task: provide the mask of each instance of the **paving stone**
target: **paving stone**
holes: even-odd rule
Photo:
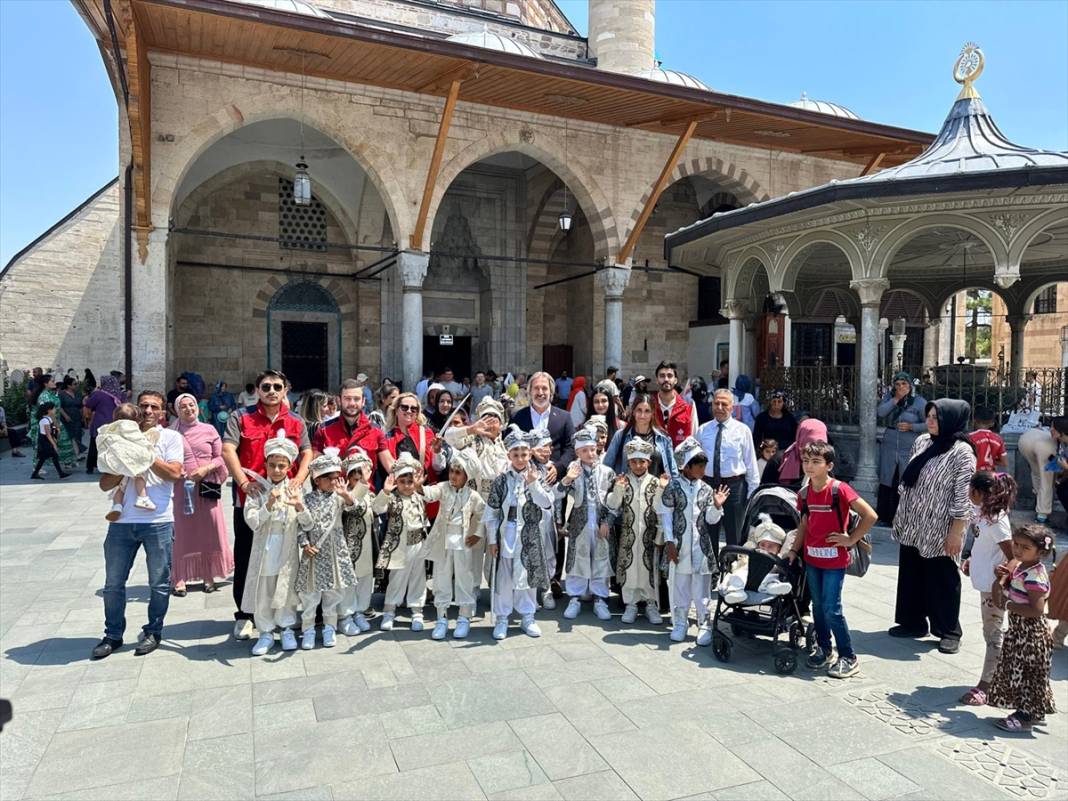
[[[867,758],[832,766],[828,768],[831,773],[872,801],[880,801],[897,797],[920,790],[919,786],[876,759]]]
[[[70,698],[59,731],[88,728],[120,724],[125,721],[137,680],[130,679],[119,681],[81,683]]]
[[[446,731],[447,727],[437,708],[430,704],[423,706],[418,706],[381,713],[379,719],[389,739],[396,739],[423,734],[432,734]]]
[[[435,690],[431,699],[450,729],[488,722],[503,721],[542,714],[552,706],[550,702],[525,673],[510,676],[506,692],[502,692],[500,687],[481,676],[447,682]]]
[[[251,732],[253,727],[252,690],[250,684],[241,686],[213,688],[193,693],[192,698],[189,725],[189,740],[196,740]]]
[[[17,799],[22,796],[45,753],[64,715],[64,711],[60,709],[23,712],[19,710],[0,736],[0,797]]]
[[[910,748],[878,756],[878,760],[920,787],[928,798],[938,798],[942,801],[967,801],[975,799],[1001,799],[1015,797],[997,788],[972,771],[941,756],[928,745],[918,745]]]
[[[85,789],[43,797],[43,801],[143,801],[148,798],[157,801],[173,801],[178,798],[180,778],[178,774],[170,776],[157,778],[151,777],[143,777],[133,782]]]
[[[466,754],[486,755],[521,750],[523,746],[505,722],[493,722],[431,734],[426,734],[392,740],[388,743],[398,768],[402,771],[454,762]]]
[[[364,801],[409,801],[414,798],[423,801],[454,801],[459,798],[474,801],[486,799],[475,777],[464,762],[453,762],[449,764],[388,775],[369,776],[354,783],[333,785],[334,799],[360,798]]]
[[[587,740],[559,713],[513,720],[509,724],[524,745],[534,756],[549,778],[555,780],[603,770],[608,767]]]
[[[556,707],[581,734],[587,737],[595,735],[622,731],[634,728],[634,724],[614,705],[589,682],[546,688],[545,693]]]
[[[431,700],[430,694],[425,686],[420,684],[405,684],[392,687],[370,689],[358,694],[346,693],[335,693],[327,695],[317,695],[313,700],[317,718],[322,721],[373,715],[427,704]]]
[[[736,786],[717,791],[712,795],[716,801],[789,801],[789,797],[768,781],[763,780],[756,782]]]
[[[327,786],[314,786],[286,792],[257,796],[257,801],[334,801],[334,795],[331,787]]]
[[[554,785],[565,801],[586,801],[586,799],[611,799],[615,801],[637,801],[637,797],[626,783],[614,771],[608,770],[555,781]]]
[[[197,799],[252,799],[254,795],[254,764],[253,739],[251,734],[238,734],[201,740],[187,744],[183,763],[178,798],[193,801]]]
[[[486,755],[466,760],[468,766],[478,781],[484,793],[488,796],[508,790],[548,783],[549,779],[530,753],[523,750]]]

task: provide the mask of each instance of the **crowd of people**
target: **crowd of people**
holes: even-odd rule
[[[194,374],[183,374],[168,395],[145,390],[130,404],[118,374],[106,376],[83,397],[42,374],[35,399],[36,465],[48,458],[61,476],[79,459],[83,427],[90,433],[86,470],[101,469],[100,488],[113,492],[106,540],[105,635],[92,654],[102,659],[124,644],[126,580],[138,546],[145,548],[152,596],[136,652],[145,655],[159,646],[169,598],[200,582],[207,593],[232,574],[235,639],[253,639],[252,653],[336,646],[338,636],[391,630],[406,618],[410,631],[423,632],[425,608],[435,609],[432,639],[467,638],[487,581],[493,639],[507,638],[513,615],[525,636],[540,637],[537,615],[565,599],[564,619],[577,619],[589,607],[599,621],[612,618],[611,598],[618,593],[625,625],[642,615],[657,628],[670,615],[669,641],[682,643],[695,625],[697,646],[713,643],[715,604],[764,605],[776,594],[797,593],[814,626],[806,664],[843,679],[860,670],[841,602],[844,579],[880,516],[891,524],[899,552],[894,637],[936,637],[944,654],[959,651],[962,573],[980,593],[987,657],[979,680],[961,701],[1014,708],[998,725],[1009,731],[1026,731],[1054,709],[1048,681],[1050,654],[1068,636],[1068,568],[1047,573],[1043,562],[1055,542],[1039,503],[1039,522],[1013,530],[1007,519],[1017,495],[990,412],[949,398],[927,403],[902,373],[878,408],[887,425],[882,447],[878,512],[834,472],[839,458],[823,421],[791,411],[786,393],[771,392],[762,409],[746,376],[712,390],[700,378],[683,384],[676,365],[663,361],[652,373],[623,383],[614,371],[589,388],[583,376],[478,374],[458,382],[449,368],[423,378],[412,392],[386,381],[374,391],[363,373],[331,392],[309,391],[297,398],[282,372],[267,369],[236,399],[221,381],[209,393]],[[747,517],[747,502],[762,485],[793,492],[799,521],[793,529]],[[1056,478],[1068,471],[1068,418],[1055,418],[1046,438],[1052,446],[1041,471]],[[720,560],[721,544],[776,557],[778,566],[750,581],[745,557]],[[232,478],[234,543],[231,551],[221,501],[227,477]],[[375,591],[383,593],[380,613],[371,606]]]

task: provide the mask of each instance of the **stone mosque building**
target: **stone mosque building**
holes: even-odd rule
[[[656,61],[654,0],[589,0],[589,37],[581,37],[552,0],[71,0],[97,42],[117,99],[121,173],[10,261],[0,277],[0,349],[9,367],[126,369],[136,387],[168,385],[184,369],[243,385],[263,365],[281,366],[299,388],[331,385],[360,371],[412,384],[423,369],[450,364],[457,372],[547,369],[599,376],[611,364],[628,376],[670,358],[686,372],[708,372],[727,348],[729,328],[716,265],[683,266],[665,261],[664,235],[717,213],[906,163],[931,143],[932,135],[864,120],[836,104],[788,95],[773,102],[731,95],[729,69],[697,79]],[[763,308],[740,310],[737,331],[751,335]],[[771,343],[787,364],[797,346]]]

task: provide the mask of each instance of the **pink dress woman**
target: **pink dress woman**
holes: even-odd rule
[[[176,487],[176,513],[174,517],[174,538],[171,577],[172,585],[181,587],[185,582],[204,581],[205,589],[214,588],[215,578],[229,576],[234,570],[234,557],[229,543],[226,524],[219,500],[212,500],[196,495],[194,515],[184,515],[177,494],[185,491],[180,487]],[[202,479],[220,484],[226,480],[227,473],[222,457],[222,440],[213,425],[197,421],[185,422],[180,415],[170,426],[182,435],[186,443],[184,468],[187,475],[194,476],[194,471],[205,466],[210,468]]]

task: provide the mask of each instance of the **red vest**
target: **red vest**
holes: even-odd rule
[[[309,447],[304,420],[298,415],[287,409],[283,408],[272,422],[263,411],[261,404],[256,406],[238,410],[236,414],[240,428],[240,438],[238,446],[238,455],[241,465],[260,474],[265,476],[265,460],[264,447],[266,440],[274,436],[279,429],[284,429],[286,437],[295,443],[300,451]],[[289,472],[291,479],[297,473],[299,458],[291,466]],[[238,503],[243,506],[245,495],[238,488]]]
[[[673,447],[677,447],[688,437],[693,434],[693,405],[685,401],[681,394],[677,394],[675,401],[670,410],[668,420],[664,420],[660,403],[658,397],[654,399],[654,413],[658,425],[667,432],[672,441]]]
[[[355,426],[350,430],[344,417],[340,415],[334,420],[319,427],[313,438],[312,445],[316,452],[321,453],[328,447],[333,447],[338,449],[342,458],[346,457],[349,447],[358,446],[366,451],[371,461],[372,468],[368,483],[373,486],[374,475],[378,465],[378,453],[387,448],[385,436],[381,431],[371,425],[366,415],[361,412],[360,416]]]

